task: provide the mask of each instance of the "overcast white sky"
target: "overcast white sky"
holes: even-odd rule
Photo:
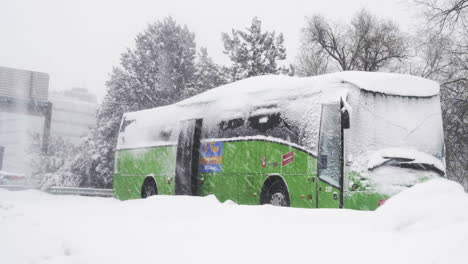
[[[77,1],[61,0],[0,0],[0,66],[40,71],[50,73],[50,90],[61,90],[73,87],[83,87],[98,95],[101,100],[105,93],[105,83],[113,66],[118,65],[120,54],[128,47],[132,47],[136,34],[145,29],[147,24],[171,15],[181,24],[186,24],[196,35],[197,46],[206,46],[210,55],[219,63],[228,63],[228,59],[222,52],[221,32],[229,32],[233,28],[243,28],[249,25],[253,16],[258,16],[263,22],[264,30],[275,30],[284,34],[289,61],[293,61],[298,46],[301,29],[304,25],[306,16],[319,13],[333,19],[346,21],[359,9],[366,8],[380,17],[391,18],[398,22],[405,31],[409,30],[414,22],[416,12],[403,0],[228,0],[165,0],[81,0]]]

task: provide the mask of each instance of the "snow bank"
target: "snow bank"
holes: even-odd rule
[[[413,256],[416,261],[410,259],[401,263],[468,263],[468,253],[467,249],[468,243],[468,195],[460,184],[439,178],[415,186],[395,196],[383,204],[376,212],[376,218],[380,219],[381,228],[399,234],[404,240],[402,245],[390,245]]]
[[[468,198],[458,184],[444,180],[436,180],[415,186],[389,200],[376,212],[368,212],[347,210],[278,208],[270,206],[239,206],[231,202],[222,204],[213,197],[158,196],[143,200],[133,200],[122,202],[114,199],[70,196],[55,196],[35,191],[11,192],[0,189],[0,263],[147,263],[312,263],[453,263],[465,263],[468,258]]]
[[[438,229],[451,228],[459,225],[466,226],[468,222],[468,194],[464,192],[463,188],[460,184],[441,178],[437,178],[422,184],[418,184],[411,188],[394,196],[382,205],[377,211],[377,215],[382,218],[386,219],[384,223],[391,229],[402,232],[434,231]],[[468,236],[464,237],[468,240]]]

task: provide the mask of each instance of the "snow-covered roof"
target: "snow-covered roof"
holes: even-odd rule
[[[134,121],[128,128],[124,126],[118,142],[118,148],[132,145],[160,143],[160,139],[154,136],[158,134],[164,135],[181,120],[204,118],[204,125],[214,127],[218,122],[231,118],[237,118],[274,112],[280,112],[282,117],[290,121],[298,121],[298,125],[308,125],[302,128],[313,134],[310,145],[318,139],[318,131],[320,116],[320,108],[322,104],[337,102],[342,98],[347,106],[346,101],[350,91],[360,89],[381,93],[404,96],[420,96],[424,97],[437,95],[440,86],[435,82],[421,78],[402,74],[365,72],[339,72],[320,76],[306,77],[293,77],[282,75],[269,75],[253,77],[221,86],[207,91],[174,104],[135,112],[125,113],[123,121],[130,122]],[[299,120],[308,120],[308,122],[303,122]],[[349,110],[354,106],[350,105]]]
[[[317,91],[317,89],[322,91],[331,86],[335,86],[340,83],[349,83],[363,90],[391,95],[419,97],[427,97],[439,94],[439,83],[430,80],[415,76],[403,74],[372,72],[346,71],[310,77],[293,77],[281,75],[268,75],[253,77],[221,86],[185,100],[177,104],[180,105],[186,105],[209,102],[224,99],[230,100],[240,96],[250,96],[273,97],[303,96]]]
[[[367,72],[348,71],[344,72],[340,72],[329,74],[343,79],[343,81],[351,83],[357,86],[361,89],[369,91],[391,95],[421,97],[430,97],[438,94],[440,89],[438,83],[434,81],[413,75],[389,73],[375,72]]]
[[[246,101],[238,99],[254,99],[258,100],[260,98],[265,101],[282,98],[292,97],[300,95],[306,95],[316,93],[319,91],[319,86],[329,86],[333,83],[338,83],[337,80],[332,80],[316,77],[305,78],[293,77],[282,75],[264,75],[249,78],[223,85],[177,103],[177,105],[184,106],[188,105],[205,103],[222,100],[230,104],[233,102],[241,104]],[[321,82],[324,85],[316,85]]]
[[[433,96],[439,94],[439,83],[419,77],[404,74],[348,71],[349,72],[340,72],[310,77],[293,77],[282,75],[271,75],[257,76],[220,86],[184,100],[173,105],[144,110],[138,112],[144,113],[166,111],[173,112],[173,107],[203,104],[214,102],[218,102],[218,105],[223,105],[223,111],[227,112],[231,109],[236,112],[241,108],[258,104],[266,104],[288,98],[292,99],[312,96],[318,93],[322,93],[321,101],[337,101],[346,92],[342,83],[347,83],[360,89],[385,94],[402,96],[423,97]]]

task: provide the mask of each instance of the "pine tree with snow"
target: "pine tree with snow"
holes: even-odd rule
[[[201,48],[197,55],[196,70],[194,74],[194,83],[192,87],[187,88],[185,93],[186,97],[192,96],[200,93],[215,87],[225,84],[230,81],[230,73],[229,69],[223,66],[220,66],[213,62],[213,61],[208,55],[207,48]]]
[[[133,51],[129,49],[121,57],[121,67],[114,68],[111,78],[107,83],[108,93],[98,113],[97,120],[97,126],[91,135],[89,154],[92,174],[87,177],[86,185],[111,187],[114,153],[121,118],[123,113],[129,111],[135,111],[170,104],[184,98],[186,89],[193,87],[194,83],[196,47],[194,40],[195,36],[188,29],[177,24],[173,18],[169,17],[162,21],[149,25],[147,29],[136,36],[136,47]]]
[[[251,26],[244,31],[232,29],[232,36],[226,33],[222,34],[225,49],[224,53],[228,55],[233,64],[232,69],[231,67],[233,80],[238,80],[253,76],[269,74],[278,74],[281,70],[277,64],[278,61],[286,59],[286,50],[283,45],[284,39],[283,34],[276,35],[275,31],[269,32],[268,31],[262,32],[261,26],[261,22],[257,17],[253,17]]]
[[[197,60],[196,53],[195,35],[185,26],[179,26],[172,17],[168,17],[162,21],[150,24],[145,31],[137,35],[135,49],[128,49],[121,57],[121,65],[114,68],[109,81],[106,83],[107,93],[97,115],[97,126],[93,129],[85,143],[80,154],[63,169],[63,174],[73,179],[77,175],[82,175],[80,186],[112,187],[112,179],[114,155],[121,118],[124,112],[141,110],[170,104],[181,100],[187,97],[225,83],[225,70],[212,62],[206,51],[202,49]]]
[[[120,69],[125,76],[125,83],[130,102],[138,105],[132,106],[135,110],[154,107],[171,103],[182,98],[186,88],[193,86],[194,79],[196,51],[195,36],[186,26],[179,26],[173,18],[169,17],[162,21],[149,25],[147,29],[136,37],[136,48],[128,51],[122,55]]]

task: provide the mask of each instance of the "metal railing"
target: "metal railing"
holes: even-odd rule
[[[32,189],[36,189],[41,190],[47,192],[51,194],[60,195],[77,195],[88,196],[109,197],[113,197],[113,190],[111,189],[84,188],[76,187],[51,187],[42,189],[38,186],[16,185],[0,185],[0,189],[5,189],[13,191],[18,191]]]
[[[50,187],[50,188],[46,190],[48,192],[52,194],[63,195],[76,195],[93,196],[108,197],[112,197],[113,195],[113,190],[111,189],[105,189],[89,188],[67,187]]]

